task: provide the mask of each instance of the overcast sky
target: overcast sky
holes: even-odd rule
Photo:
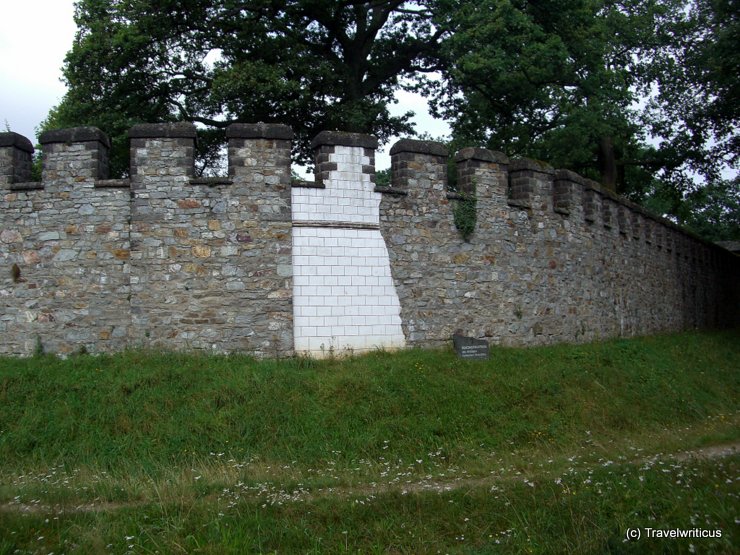
[[[0,0],[0,132],[8,128],[27,137],[36,145],[36,129],[52,107],[59,103],[67,89],[61,80],[61,69],[66,53],[71,47],[76,28],[73,18],[75,0]],[[425,101],[417,95],[402,92],[398,94],[399,104],[391,107],[394,114],[411,110],[418,113],[414,120],[418,133],[428,132],[436,138],[448,134],[450,129],[443,123],[432,119],[427,113]],[[391,164],[387,154],[390,145],[386,145],[384,153],[379,153],[376,162],[378,170],[387,167]]]
[[[64,56],[71,46],[76,28],[73,18],[73,0],[25,0],[21,1],[1,0],[0,23],[0,128],[5,131],[6,127],[29,138],[34,144],[36,139],[35,129],[46,116],[50,108],[59,103],[66,90],[60,79]]]

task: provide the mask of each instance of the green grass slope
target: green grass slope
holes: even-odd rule
[[[0,358],[0,553],[95,552],[173,553],[328,552],[429,553],[554,552],[732,552],[738,511],[737,455],[714,460],[672,458],[666,453],[738,441],[738,393],[740,389],[740,334],[738,330],[658,336],[583,345],[523,349],[493,348],[489,361],[462,361],[451,351],[412,350],[322,361],[299,358],[264,362],[241,356],[207,356],[131,351],[114,356]],[[689,527],[723,527],[726,536],[720,539],[623,542],[627,527],[655,525]]]

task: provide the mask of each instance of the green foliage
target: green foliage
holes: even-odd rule
[[[428,69],[440,34],[432,28],[429,14],[422,5],[399,1],[337,3],[324,1],[284,0],[278,2],[195,0],[168,2],[153,9],[148,2],[120,2],[112,0],[81,0],[76,7],[77,37],[65,60],[64,75],[70,90],[42,127],[94,124],[113,136],[113,173],[125,172],[125,131],[134,123],[145,121],[193,121],[221,131],[231,122],[277,122],[291,125],[296,133],[295,156],[300,163],[311,160],[310,141],[321,129],[337,129],[375,134],[383,141],[393,134],[410,133],[409,114],[393,117],[387,109],[401,78]],[[202,162],[207,165],[211,151],[210,142]]]
[[[462,198],[456,201],[453,210],[454,222],[456,227],[465,241],[469,240],[475,230],[477,218],[477,200],[474,192],[470,193],[462,193]]]
[[[39,144],[37,145],[33,154],[32,160],[31,173],[31,181],[41,182],[42,178],[42,151]]]
[[[485,144],[492,149],[547,160],[559,167],[575,169],[593,177],[600,176],[599,144],[605,138],[610,138],[616,151],[627,154],[642,137],[629,109],[636,96],[639,53],[650,46],[657,8],[654,2],[603,2],[595,0],[555,1],[536,4],[501,0],[485,0],[476,2],[449,2],[439,16],[439,25],[450,30],[452,35],[444,44],[446,84],[436,89],[433,105],[437,113],[453,120],[453,132],[456,138],[471,143]]]
[[[483,146],[515,156],[528,156],[596,179],[635,202],[666,208],[662,213],[711,237],[733,235],[732,231],[712,232],[719,214],[696,197],[715,199],[738,174],[739,56],[740,29],[736,0],[549,0],[541,3],[516,0],[466,0],[343,2],[296,0],[263,1],[205,0],[168,1],[153,9],[148,1],[81,0],[76,4],[77,37],[65,60],[64,75],[70,91],[50,113],[40,129],[95,124],[112,137],[111,175],[124,176],[128,170],[128,128],[139,122],[195,121],[206,128],[198,144],[197,173],[212,173],[224,143],[223,131],[230,122],[285,122],[295,129],[294,159],[311,164],[310,139],[324,128],[376,134],[383,143],[396,134],[413,134],[409,113],[394,117],[387,108],[400,88],[414,89],[430,96],[433,113],[452,122],[454,147]],[[442,79],[423,77],[436,70]],[[722,215],[734,205],[724,202]],[[736,213],[721,220],[737,221]]]
[[[378,186],[387,187],[391,187],[391,170],[392,169],[388,168],[383,170],[377,171],[375,175],[375,184]]]
[[[439,2],[435,22],[450,35],[443,45],[442,81],[427,84],[435,113],[452,121],[454,140],[464,146],[485,146],[512,155],[541,159],[601,181],[636,202],[647,203],[654,193],[675,198],[665,213],[681,221],[693,221],[694,229],[709,230],[712,219],[700,219],[710,211],[698,210],[689,218],[681,212],[694,206],[691,197],[699,184],[721,189],[721,170],[737,169],[740,60],[736,46],[740,38],[737,10],[732,1],[686,0],[597,0],[522,2],[508,0],[452,1]]]
[[[656,182],[654,189],[647,194],[643,202],[644,206],[655,213],[672,215],[676,222],[704,238],[710,241],[740,241],[740,178],[729,180],[721,180],[709,183],[702,187],[694,187],[687,193],[683,194],[670,184],[663,182]]]
[[[731,181],[725,180],[710,184],[687,195],[688,215],[684,221],[685,225],[701,236],[712,241],[740,241],[740,177]]]
[[[738,127],[740,120],[740,54],[736,46],[740,41],[740,20],[737,3],[733,0],[688,0],[678,3],[678,9],[672,10],[659,29],[661,47],[649,52],[645,69],[645,78],[654,84],[644,119],[652,134],[662,139],[674,167],[668,167],[667,179],[680,189],[686,190],[681,184],[690,180],[692,172],[698,173],[711,182],[719,180],[723,166],[737,167],[740,150]]]

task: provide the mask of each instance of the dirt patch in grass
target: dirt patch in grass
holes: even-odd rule
[[[488,488],[500,483],[526,479],[527,474],[503,476],[495,473],[482,477],[457,477],[448,481],[443,481],[432,479],[413,480],[401,483],[392,483],[380,484],[374,482],[356,486],[329,487],[314,489],[306,488],[292,496],[287,492],[282,501],[312,501],[325,498],[346,499],[395,493],[404,495],[429,492],[436,493],[444,493],[464,489]],[[94,501],[78,504],[60,504],[50,505],[39,502],[23,502],[13,501],[0,504],[0,512],[22,514],[51,515],[73,514],[107,512],[144,507],[150,504],[152,500],[138,500],[126,502]],[[740,441],[707,446],[691,450],[638,458],[622,463],[636,465],[660,459],[678,461],[723,459],[740,453]],[[216,502],[220,497],[216,494],[208,494],[192,500],[206,504]],[[538,479],[547,478],[547,471],[540,471],[536,477]]]

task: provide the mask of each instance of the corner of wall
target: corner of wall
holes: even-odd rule
[[[10,189],[13,184],[21,183],[30,181],[31,174],[32,160],[34,149],[32,144],[26,137],[14,132],[0,133],[0,189]]]

